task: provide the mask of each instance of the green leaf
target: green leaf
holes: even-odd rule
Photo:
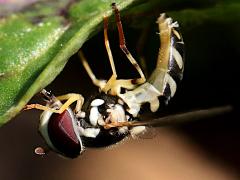
[[[77,52],[84,42],[95,32],[102,27],[103,16],[110,16],[112,13],[110,0],[103,1],[95,0],[85,0],[69,5],[67,0],[53,2],[43,2],[34,4],[23,12],[0,19],[0,100],[0,126],[7,122],[18,113],[31,98],[35,94],[51,82],[62,70],[70,57]],[[116,2],[120,10],[125,8],[135,0],[117,0]]]
[[[236,13],[240,11],[240,2],[234,2],[232,3],[218,3],[214,6],[202,9],[192,9],[190,8],[184,9],[180,11],[173,11],[169,14],[181,22],[181,26],[185,27],[187,31],[188,31],[197,26],[199,26],[207,22],[212,22],[226,24],[234,24],[239,27],[240,19],[240,13]]]
[[[43,88],[52,82],[55,78],[62,70],[70,57],[77,52],[88,38],[99,31],[102,27],[103,16],[110,16],[112,12],[110,5],[112,0],[83,0],[69,4],[69,0],[62,0],[54,2],[40,1],[27,8],[22,12],[0,19],[0,116],[0,126],[8,121],[17,114],[32,97]],[[210,4],[208,0],[198,0],[194,1],[188,0],[175,0],[171,1],[163,0],[115,0],[120,10],[127,9],[123,15],[126,15],[131,23],[134,27],[143,28],[151,23],[156,19],[160,12],[165,12],[165,11],[182,25],[182,29],[185,34],[195,26],[202,24],[207,21],[215,21],[235,24],[239,27],[240,13],[240,4],[238,0],[224,1],[214,1]],[[128,8],[130,4],[134,4],[134,8]],[[0,12],[2,8],[0,5]]]

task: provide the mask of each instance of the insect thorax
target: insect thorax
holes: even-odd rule
[[[118,127],[107,129],[105,127],[106,124],[112,123],[116,123],[130,121],[134,118],[126,111],[126,106],[121,99],[116,96],[111,95],[103,93],[99,93],[89,98],[89,99],[84,105],[82,109],[86,114],[84,118],[79,119],[80,134],[83,140],[85,145],[89,147],[101,147],[110,145],[115,143],[121,140],[129,134],[129,130],[127,126],[122,127]]]

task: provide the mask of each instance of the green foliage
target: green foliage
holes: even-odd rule
[[[79,2],[75,2],[70,5],[67,0],[53,2],[41,1],[27,8],[23,11],[0,19],[0,115],[0,126],[8,121],[17,114],[32,97],[43,88],[53,81],[56,76],[61,72],[70,57],[77,52],[88,38],[99,31],[102,27],[103,16],[110,16],[112,12],[110,5],[112,0],[82,0]],[[137,17],[131,22],[139,28],[145,27],[152,15],[156,18],[156,13],[168,10],[172,16],[182,24],[182,29],[186,32],[193,27],[208,21],[213,21],[235,23],[239,26],[240,14],[240,3],[237,1],[208,1],[195,1],[185,0],[181,1],[177,0],[173,1],[148,0],[115,0],[120,10],[126,9],[124,15],[128,15],[128,17]]]
[[[89,1],[85,0],[71,5],[70,9],[65,10],[69,12],[64,17],[62,13],[65,9],[66,3],[51,3],[35,4],[31,9],[21,13],[15,14],[0,20],[0,95],[0,126],[5,123],[17,114],[31,98],[35,94],[51,82],[61,72],[68,60],[82,45],[98,27],[102,21],[103,16],[110,16],[112,12],[110,1],[101,1],[95,0]],[[133,0],[118,0],[117,2],[120,10],[131,4]]]

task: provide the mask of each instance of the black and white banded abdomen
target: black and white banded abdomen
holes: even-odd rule
[[[160,41],[161,45],[159,51],[156,68],[151,75],[149,79],[149,83],[153,85],[157,89],[161,95],[165,97],[167,101],[172,97],[173,97],[176,91],[177,86],[182,79],[183,75],[184,65],[184,44],[182,36],[178,30],[179,26],[177,22],[173,22],[171,17],[166,18],[165,14],[161,14],[157,21],[159,28]]]
[[[144,103],[149,103],[151,111],[154,112],[158,110],[160,105],[159,97],[164,97],[166,103],[173,97],[176,91],[177,86],[182,79],[183,75],[184,65],[184,44],[182,36],[178,30],[179,26],[177,22],[173,22],[172,18],[168,17],[167,18],[165,14],[161,14],[156,23],[159,25],[159,34],[161,46],[160,47],[156,67],[152,73],[148,81],[131,91],[129,91],[123,94],[119,95],[129,107],[128,111],[135,117],[137,116],[139,111],[141,107]]]

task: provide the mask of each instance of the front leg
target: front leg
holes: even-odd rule
[[[45,111],[50,111],[55,113],[59,113],[60,114],[66,110],[72,103],[77,102],[75,109],[75,113],[77,113],[81,111],[82,106],[84,102],[84,99],[82,95],[73,93],[71,93],[57,97],[52,97],[54,98],[54,102],[53,100],[52,104],[57,103],[58,100],[60,102],[66,100],[66,102],[58,109],[53,108],[55,107],[50,107],[39,104],[30,104],[25,106],[24,110],[37,109]]]
[[[62,101],[66,100],[66,101],[61,107],[59,110],[63,109],[62,110],[62,112],[68,108],[72,103],[77,102],[76,105],[74,112],[77,114],[77,113],[81,111],[82,106],[84,102],[84,99],[82,95],[74,93],[67,93],[69,94],[62,95],[57,97],[58,100]]]

